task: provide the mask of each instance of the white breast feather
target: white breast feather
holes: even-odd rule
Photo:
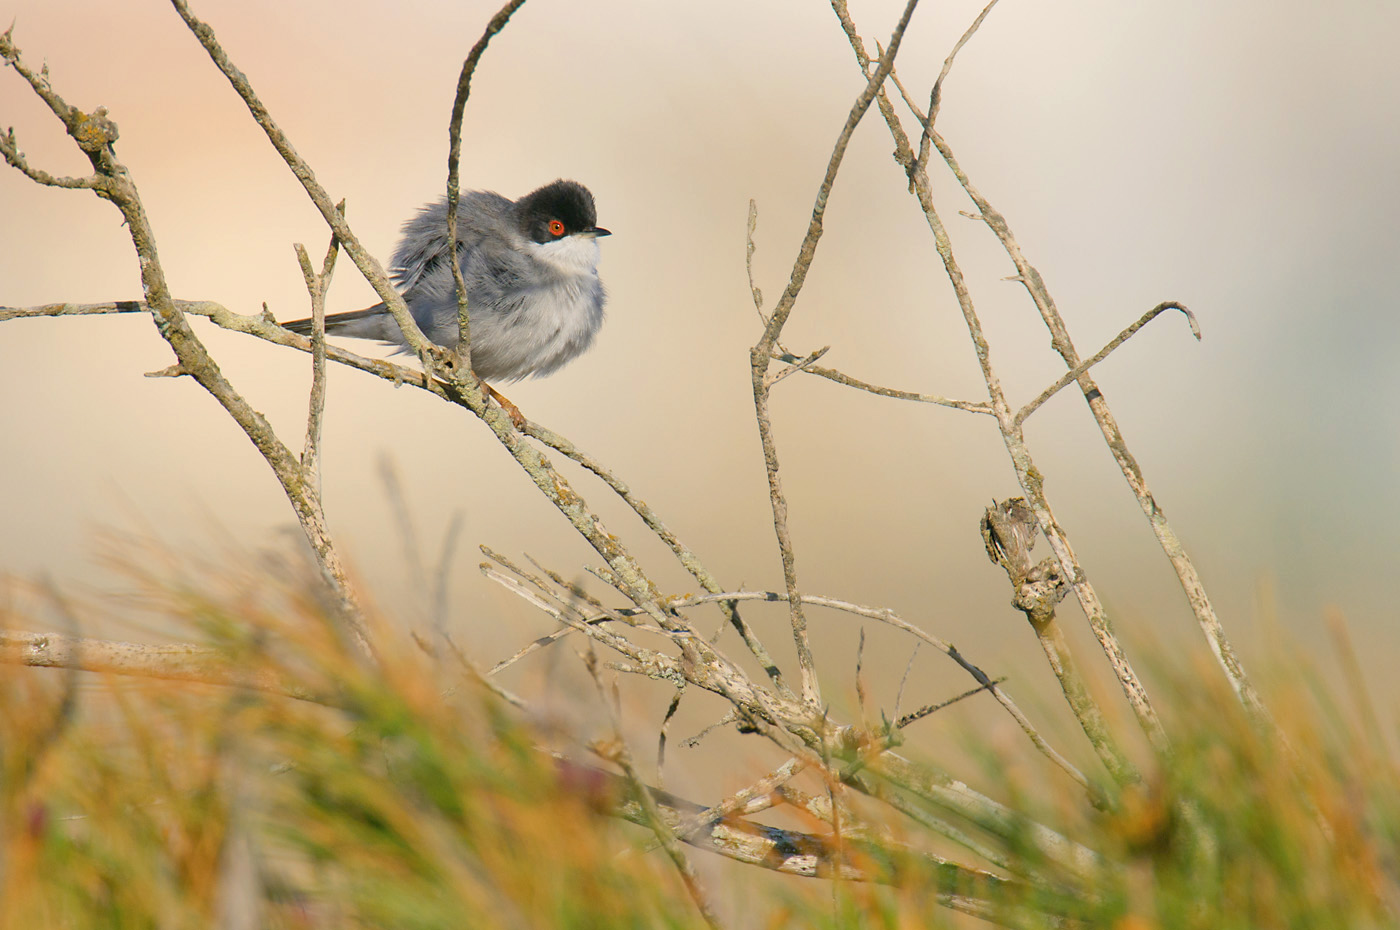
[[[602,311],[593,298],[600,252],[597,240],[591,237],[570,236],[555,242],[529,245],[536,257],[559,273],[559,279],[539,291],[530,308],[528,327],[535,350],[524,354],[541,361],[531,372],[537,376],[548,374],[583,351],[590,343]]]
[[[537,257],[562,272],[574,274],[583,273],[595,276],[600,257],[600,250],[596,237],[572,235],[556,241],[545,243],[529,243]]]

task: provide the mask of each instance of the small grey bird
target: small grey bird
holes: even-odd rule
[[[594,199],[587,187],[572,181],[558,179],[513,202],[495,192],[469,191],[459,198],[457,258],[466,284],[473,370],[484,380],[509,381],[552,373],[588,348],[603,321],[605,293],[597,272],[600,250],[596,239],[611,232],[597,226]],[[392,259],[391,275],[416,322],[430,340],[449,349],[459,342],[456,290],[449,264],[445,199],[425,206],[407,223]],[[407,350],[406,341],[383,303],[361,310],[326,316],[326,333],[378,340]],[[309,336],[313,321],[305,319],[282,324],[290,331]]]

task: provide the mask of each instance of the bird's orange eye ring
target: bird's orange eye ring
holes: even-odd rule
[[[553,219],[548,222],[547,228],[549,233],[553,236],[558,237],[563,235],[565,231],[565,227],[561,220]]]

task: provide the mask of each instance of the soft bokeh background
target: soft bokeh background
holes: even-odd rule
[[[1348,617],[1372,685],[1393,704],[1400,472],[1400,321],[1390,269],[1400,241],[1400,60],[1393,51],[1400,10],[1382,3],[1095,3],[1001,5],[961,56],[947,87],[939,126],[1043,273],[1085,356],[1159,300],[1181,299],[1199,315],[1205,341],[1196,344],[1179,318],[1163,317],[1097,370],[1099,382],[1247,662],[1262,663],[1265,636],[1291,638],[1329,662],[1322,610],[1335,605]],[[755,275],[771,303],[782,290],[836,133],[863,81],[825,3],[589,4],[532,0],[492,46],[478,72],[465,124],[464,184],[516,196],[560,175],[587,182],[598,200],[610,317],[594,350],[558,374],[508,391],[529,416],[571,437],[630,481],[729,586],[781,586],[746,364],[758,328],[743,269],[747,201],[760,206]],[[293,517],[244,435],[193,382],[142,378],[172,360],[147,318],[11,321],[0,327],[0,571],[101,591],[121,588],[102,566],[100,536],[114,528],[196,551],[282,546]],[[951,410],[890,401],[795,376],[778,388],[774,415],[805,589],[891,608],[949,639],[1020,693],[1053,696],[1053,683],[976,531],[983,507],[1018,490],[991,422]],[[176,295],[292,319],[308,312],[292,242],[322,255],[328,234],[299,187],[168,4],[87,0],[0,0],[31,66],[47,61],[56,89],[80,107],[106,106],[122,131],[117,150],[141,187]],[[448,111],[459,66],[495,6],[474,2],[208,0],[196,4],[371,249],[387,257],[402,221],[444,187]],[[430,397],[339,368],[332,372],[323,475],[331,528],[380,605],[417,625],[428,617],[380,474],[387,457],[404,485],[419,547],[431,562],[455,513],[465,522],[451,566],[451,626],[483,662],[509,653],[550,624],[478,575],[476,544],[534,557],[572,576],[596,559],[476,420]],[[974,399],[984,393],[962,320],[878,114],[861,126],[831,200],[826,236],[784,341],[800,352],[832,344],[827,363],[880,384]],[[1076,391],[1064,391],[1027,430],[1055,509],[1128,640],[1198,643],[1186,601]],[[0,305],[139,298],[137,265],[116,211],[87,192],[40,189],[8,168],[0,172]],[[942,202],[1011,397],[1026,400],[1060,372],[1043,329],[998,247],[945,176]],[[304,423],[308,358],[196,323],[228,374],[297,448]],[[86,164],[18,75],[0,73],[0,116],[37,167],[79,174]],[[899,59],[899,74],[920,100],[977,5],[954,1],[919,9]],[[695,586],[598,484],[579,477],[578,488],[674,591]],[[849,618],[813,615],[829,693],[848,694],[858,626]],[[872,698],[889,709],[911,647],[907,640],[871,628]],[[911,677],[905,708],[967,687],[944,659],[924,653]],[[899,5],[864,1],[851,10],[869,43],[886,41]],[[332,311],[362,307],[374,299],[345,260],[331,295]],[[781,612],[749,612],[780,656],[789,654]],[[512,686],[536,691],[568,655],[513,673]]]

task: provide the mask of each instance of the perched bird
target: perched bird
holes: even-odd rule
[[[597,239],[611,232],[597,226],[594,199],[587,187],[572,181],[557,180],[513,201],[493,192],[469,191],[459,198],[457,256],[466,286],[473,371],[484,380],[509,381],[552,373],[589,347],[603,320],[605,293],[597,272],[600,251]],[[445,198],[425,206],[406,225],[392,259],[391,274],[415,321],[431,341],[448,348],[459,342],[456,288],[449,264]],[[325,316],[326,333],[378,340],[407,350],[407,343],[383,302],[365,309]],[[282,324],[302,336],[312,333],[311,319]]]

